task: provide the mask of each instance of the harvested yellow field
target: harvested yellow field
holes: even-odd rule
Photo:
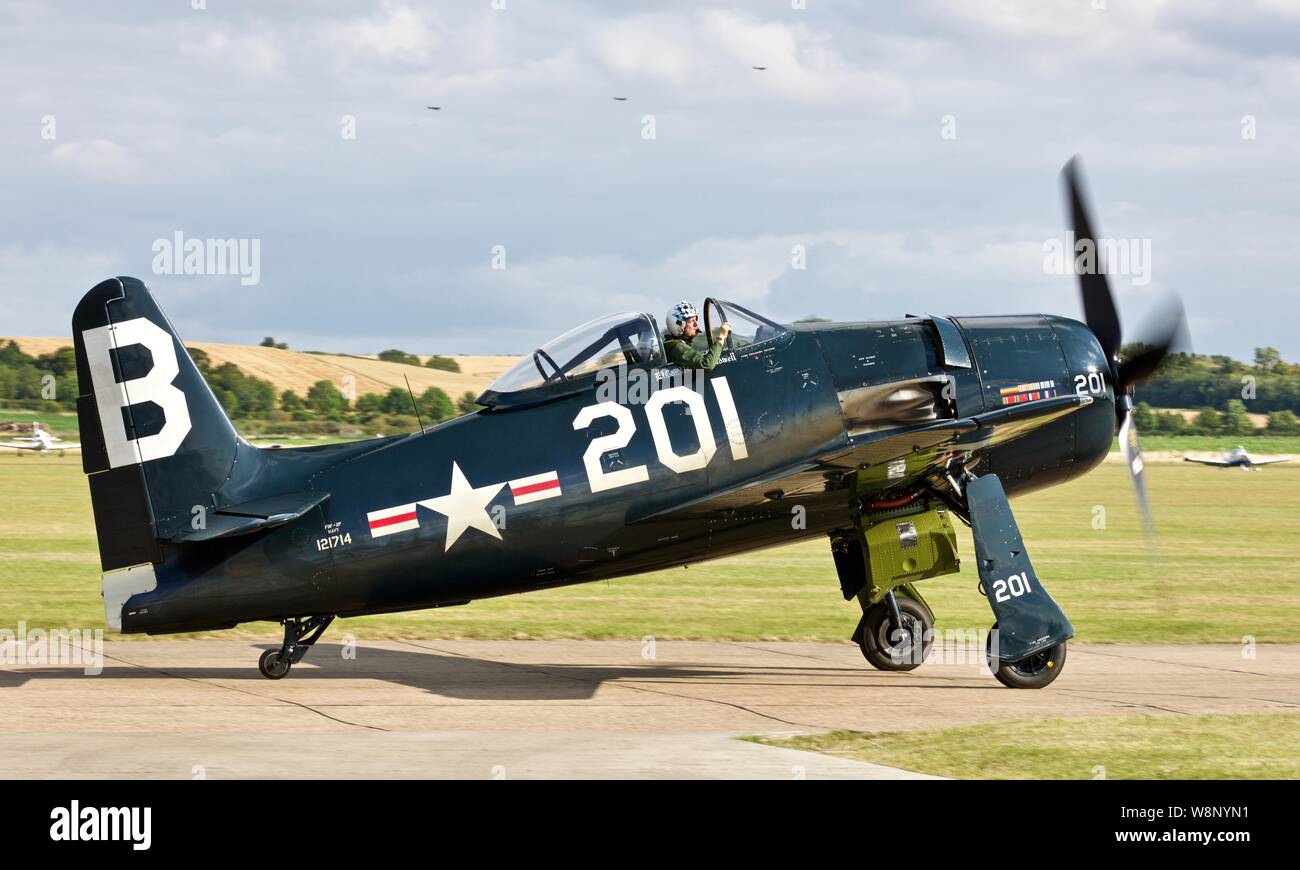
[[[404,376],[409,378],[412,390],[417,394],[432,386],[440,387],[454,399],[467,391],[478,395],[498,376],[517,361],[519,357],[503,355],[489,356],[462,355],[452,356],[462,369],[457,373],[382,361],[372,357],[310,353],[266,347],[203,342],[185,342],[189,346],[207,352],[214,365],[233,363],[245,373],[271,382],[279,390],[292,389],[301,396],[317,381],[328,380],[343,390],[351,383],[357,395],[386,392],[393,387],[405,388]],[[44,354],[72,344],[71,338],[36,337],[32,338],[12,338],[23,352],[32,355]],[[0,338],[0,344],[7,343],[10,338]]]
[[[1193,423],[1200,412],[1200,409],[1164,408],[1157,408],[1153,409],[1163,413],[1174,413],[1180,415],[1188,424]],[[1248,413],[1247,415],[1256,429],[1265,428],[1267,424],[1268,415],[1265,413]]]

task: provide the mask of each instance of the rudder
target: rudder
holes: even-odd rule
[[[105,572],[162,560],[161,542],[189,526],[198,508],[208,509],[216,492],[230,481],[242,441],[145,284],[134,277],[108,279],[91,289],[76,307],[72,322],[80,395],[77,401],[84,471],[88,476],[103,568]]]

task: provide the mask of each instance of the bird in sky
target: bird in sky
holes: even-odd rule
[[[767,67],[765,66],[752,66],[752,69],[755,70],[762,71],[767,69]]]
[[[614,97],[612,98],[616,101],[625,101],[629,98],[625,97]]]
[[[441,110],[441,106],[427,106],[426,108],[430,110],[438,111]]]

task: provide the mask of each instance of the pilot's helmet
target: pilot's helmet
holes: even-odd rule
[[[685,322],[688,318],[698,317],[698,312],[690,302],[684,300],[674,305],[668,312],[665,319],[666,332],[671,336],[678,336],[682,334]]]

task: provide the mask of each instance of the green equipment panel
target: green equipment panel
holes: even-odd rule
[[[868,604],[877,603],[892,587],[958,571],[960,563],[956,545],[956,534],[947,509],[932,507],[922,499],[918,503],[890,510],[864,511],[858,522],[864,545],[867,581],[860,594]]]

